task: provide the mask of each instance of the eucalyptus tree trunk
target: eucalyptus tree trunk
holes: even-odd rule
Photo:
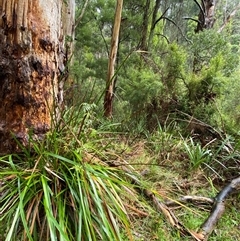
[[[157,19],[157,17],[161,4],[161,0],[156,0],[155,3],[153,10],[152,17],[151,26],[149,36],[148,43],[148,47],[152,44],[152,40],[154,35],[155,25],[156,27],[157,21],[160,19]]]
[[[30,132],[34,139],[42,139],[46,133],[50,130],[52,122],[56,120],[59,109],[63,101],[62,91],[64,78],[62,77],[66,71],[66,66],[71,49],[71,42],[66,42],[66,35],[73,36],[75,3],[74,0],[0,0],[0,107],[0,153],[9,153],[17,151],[16,139],[23,145],[27,146]]]
[[[111,42],[111,47],[109,56],[108,67],[107,77],[106,86],[106,90],[104,100],[104,116],[108,118],[112,118],[113,112],[113,105],[114,89],[115,75],[114,77],[115,70],[115,66],[118,48],[119,40],[119,36],[121,21],[122,10],[123,4],[123,0],[117,0],[116,8],[115,13],[114,23]]]
[[[201,0],[201,4],[198,4],[199,6],[200,11],[198,19],[198,24],[196,30],[195,28],[195,32],[203,31],[203,29],[211,29],[213,26],[215,22],[215,16],[214,18],[215,12],[216,3],[217,1],[215,0]],[[199,3],[196,1],[195,1],[195,2]]]

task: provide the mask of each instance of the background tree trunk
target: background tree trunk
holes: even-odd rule
[[[30,133],[34,139],[42,139],[46,133],[50,130],[53,118],[57,118],[58,108],[60,107],[63,100],[62,90],[63,86],[63,74],[66,70],[66,66],[71,48],[70,43],[66,45],[66,35],[72,36],[73,34],[75,5],[74,0],[40,0],[36,1],[28,0],[0,0],[0,103],[0,153],[9,153],[17,151],[16,139],[25,146],[28,142]]]
[[[114,86],[115,79],[114,76],[114,68],[116,60],[118,48],[119,39],[119,35],[121,20],[123,1],[124,0],[117,0],[117,3],[115,13],[114,25],[112,35],[111,43],[111,47],[109,59],[106,86],[106,91],[104,101],[104,116],[108,118],[112,118],[113,112],[113,106]]]
[[[198,24],[196,29],[195,32],[203,31],[203,29],[211,29],[213,26],[215,22],[214,13],[215,15],[216,0],[201,0],[201,5],[199,5],[200,11],[198,19]]]
[[[150,7],[151,1],[149,0],[147,0],[145,5],[144,8],[143,18],[142,29],[141,37],[140,46],[139,45],[140,50],[147,51],[148,49],[147,39],[148,35],[149,16]]]
[[[154,30],[156,25],[157,17],[161,4],[161,0],[156,0],[155,3],[153,10],[152,17],[151,26],[149,35],[148,44],[148,48],[152,42],[152,41],[154,34]]]

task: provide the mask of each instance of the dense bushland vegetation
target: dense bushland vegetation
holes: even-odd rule
[[[195,33],[200,9],[196,1],[148,1],[124,1],[114,80],[113,118],[106,119],[103,115],[109,52],[116,1],[108,0],[89,1],[85,9],[83,1],[76,1],[76,19],[85,11],[76,29],[76,34],[74,55],[69,65],[70,75],[65,87],[65,106],[59,123],[53,123],[52,130],[42,143],[31,140],[29,147],[22,147],[22,153],[9,155],[0,158],[2,168],[1,173],[0,193],[2,206],[0,210],[1,218],[6,224],[0,224],[0,229],[3,240],[172,240],[191,240],[191,232],[185,234],[183,230],[198,230],[210,212],[210,208],[200,204],[189,206],[182,203],[174,212],[181,221],[182,227],[173,227],[164,212],[157,209],[151,197],[155,196],[160,203],[175,202],[185,195],[208,197],[215,197],[221,188],[239,175],[239,164],[240,151],[239,132],[240,106],[238,95],[240,88],[239,75],[240,71],[239,54],[240,28],[239,30],[240,10],[227,21],[231,12],[237,9],[238,1],[218,1],[215,11],[214,27]],[[208,240],[237,240],[239,236],[239,194],[236,194],[216,229]],[[218,30],[226,23],[222,31]]]
[[[227,17],[227,13],[234,9],[234,4],[217,6],[216,22],[213,29],[209,29],[195,34],[196,22],[189,20],[184,20],[183,17],[197,18],[199,10],[195,2],[180,3],[172,1],[160,4],[157,12],[154,27],[152,23],[154,20],[153,11],[156,5],[143,1],[124,3],[123,15],[119,42],[119,50],[117,58],[117,74],[114,95],[114,120],[125,123],[127,127],[135,121],[144,123],[145,127],[149,129],[156,127],[156,116],[163,124],[166,119],[171,120],[178,117],[177,111],[182,111],[213,126],[228,130],[232,133],[237,133],[238,108],[234,108],[235,115],[229,114],[229,106],[236,106],[233,100],[238,86],[232,87],[233,83],[237,85],[234,79],[238,75],[239,63],[238,49],[239,43],[239,34],[237,25],[238,15],[234,16],[231,22],[219,34],[218,30]],[[84,16],[77,29],[76,38],[76,51],[73,69],[75,83],[79,88],[75,89],[77,95],[85,96],[86,88],[94,88],[91,92],[92,96],[89,100],[96,103],[105,86],[108,56],[111,36],[111,31],[114,14],[115,3],[111,1],[98,1],[89,4]],[[148,3],[150,9],[147,13],[147,20],[142,18]],[[147,45],[146,49],[142,49],[142,38],[146,38]],[[102,109],[102,100],[97,103]],[[142,21],[147,21],[148,25],[144,26]]]

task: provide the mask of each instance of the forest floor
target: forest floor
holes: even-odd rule
[[[81,145],[81,157],[84,162],[90,161],[98,165],[99,161],[110,166],[124,171],[123,175],[129,185],[124,187],[120,194],[129,218],[134,241],[173,241],[204,240],[193,238],[193,234],[199,234],[202,225],[211,213],[213,202],[182,202],[181,198],[188,196],[193,201],[193,197],[201,198],[214,198],[231,180],[239,175],[239,146],[235,152],[227,140],[221,142],[210,141],[207,146],[202,146],[196,141],[188,137],[184,138],[175,133],[175,128],[165,130],[160,130],[150,134],[136,137],[125,134],[104,132],[98,133],[92,129],[85,137],[86,144]],[[225,200],[225,210],[214,229],[207,240],[212,241],[231,241],[240,240],[240,193],[234,193]],[[49,157],[51,161],[58,151],[62,149],[57,141],[56,148],[51,155],[47,153],[45,158]],[[132,240],[126,234],[121,230],[122,240]],[[5,224],[0,222],[0,233],[5,233]],[[71,139],[65,139],[69,141],[64,143],[63,147],[67,146]],[[38,157],[42,157],[41,148]],[[49,144],[51,148],[55,139]],[[169,202],[177,205],[169,206]],[[63,156],[61,160],[66,160]]]
[[[189,158],[180,147],[182,145],[170,138],[167,142],[158,143],[155,138],[153,142],[146,140],[137,140],[131,144],[129,140],[118,141],[114,149],[118,149],[119,154],[118,159],[123,165],[127,165],[136,171],[141,174],[142,180],[146,187],[158,196],[161,202],[176,201],[185,196],[192,196],[214,198],[230,180],[221,180],[217,174],[201,166],[196,168],[192,168]],[[136,241],[155,240],[163,241],[192,240],[196,240],[189,236],[183,236],[178,228],[173,226],[166,218],[163,213],[156,210],[151,200],[142,195],[140,204],[134,201],[128,205],[128,211],[132,226],[134,237]],[[208,239],[210,241],[226,241],[239,240],[240,234],[240,194],[233,194],[227,199],[225,211]],[[197,232],[206,219],[211,214],[212,205],[196,204],[190,202],[170,208],[174,215],[182,225],[193,232]]]

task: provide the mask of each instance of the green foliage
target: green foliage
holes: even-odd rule
[[[201,71],[203,67],[208,68],[211,64],[212,58],[217,58],[222,56],[222,62],[220,67],[224,75],[229,76],[232,72],[238,65],[239,61],[237,51],[236,53],[235,45],[231,45],[231,37],[221,35],[213,30],[204,31],[197,34],[193,36],[192,40],[193,44],[191,46],[190,50],[192,54],[192,58],[191,59],[193,68],[195,72]]]
[[[213,101],[219,96],[224,85],[225,79],[222,73],[223,63],[224,63],[223,58],[221,54],[211,59],[209,63],[209,67],[202,68],[201,74],[191,74],[191,80],[188,85],[188,89],[189,91],[188,96],[190,105],[188,111],[198,118],[202,120],[207,122],[210,120],[209,116],[212,116],[216,112],[216,108]]]
[[[239,59],[236,46],[234,45],[231,37],[220,35],[213,30],[207,30],[209,31],[204,31],[192,36],[193,43],[188,49],[189,61],[189,73],[186,77],[185,82],[188,92],[186,97],[183,98],[187,101],[187,105],[185,104],[184,110],[199,119],[214,126],[223,125],[223,115],[219,106],[219,100],[221,100],[221,104],[228,100],[225,97],[226,92],[225,87],[231,85],[232,79],[238,67]]]
[[[240,73],[238,69],[231,77],[230,81],[226,82],[226,83],[223,88],[223,91],[220,97],[217,102],[218,107],[221,114],[221,120],[219,120],[219,125],[221,125],[223,129],[231,133],[238,133],[239,131],[240,110],[240,107],[238,99],[238,95],[240,90],[239,77]]]
[[[144,69],[139,69],[139,71],[132,71],[129,75],[129,81],[128,85],[125,89],[125,93],[129,100],[130,104],[133,108],[133,110],[137,111],[144,110],[147,105],[151,103],[151,100],[155,97],[160,95],[163,86],[160,79],[159,80],[159,76],[150,70]]]
[[[182,48],[175,43],[167,45],[163,45],[165,49],[160,49],[155,53],[142,53],[137,51],[131,55],[127,62],[127,70],[125,66],[119,73],[124,76],[119,78],[119,84],[120,88],[119,93],[123,100],[128,100],[131,110],[130,115],[132,119],[138,121],[141,119],[146,120],[148,125],[154,119],[153,115],[158,116],[164,114],[165,119],[174,106],[168,109],[172,102],[177,103],[185,91],[182,81],[185,74],[185,70],[186,56]]]
[[[148,143],[149,147],[160,162],[163,162],[172,159],[177,160],[179,157],[181,152],[182,152],[181,148],[182,142],[178,137],[179,137],[179,133],[178,132],[179,130],[177,126],[174,122],[168,124],[167,120],[166,123],[162,126],[158,121],[158,126],[154,132],[148,137]]]
[[[212,154],[211,151],[203,147],[202,148],[200,143],[194,143],[193,139],[191,138],[190,137],[189,143],[185,142],[184,143],[185,150],[187,154],[189,159],[190,169],[191,170],[199,168],[201,164],[206,163],[208,163],[211,159]]]
[[[144,54],[137,51],[125,63],[125,59],[134,49],[138,50],[142,38],[143,16],[146,4],[143,0],[124,3],[119,44],[119,50],[116,69],[118,69],[114,101],[115,105],[114,114],[115,120],[126,123],[133,120],[145,122],[146,127],[152,126],[153,115],[162,116],[162,124],[169,114],[179,109],[195,116],[204,121],[210,120],[210,124],[219,123],[221,119],[214,103],[220,99],[229,102],[222,96],[235,71],[238,67],[239,60],[238,53],[238,30],[235,25],[227,28],[220,34],[215,29],[194,33],[196,22],[189,20],[183,22],[182,17],[188,16],[197,18],[199,11],[197,4],[190,1],[184,2],[172,1],[169,5],[169,9],[164,16],[173,21],[161,19],[155,24],[154,32],[150,32],[152,15],[149,15],[147,30],[148,52]],[[83,19],[76,30],[76,38],[75,63],[73,68],[74,80],[78,86],[78,96],[84,95],[84,90],[90,86],[95,85],[91,101],[104,93],[114,10],[116,4],[112,1],[107,1],[93,1],[88,7]],[[223,24],[219,20],[226,14],[218,10],[215,26],[219,27]],[[165,12],[166,8],[163,3],[158,10],[157,19]],[[227,3],[224,8],[232,9],[235,3]],[[78,3],[77,13],[79,14],[83,3]],[[154,3],[150,3],[150,12],[153,13]],[[186,42],[185,34],[190,41]],[[225,118],[225,114],[220,113]]]

